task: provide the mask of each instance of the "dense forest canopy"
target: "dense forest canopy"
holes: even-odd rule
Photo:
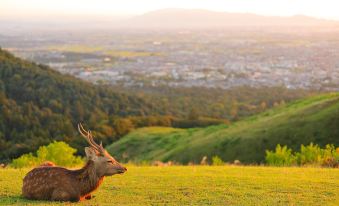
[[[116,91],[123,91],[131,95],[139,97],[158,106],[164,114],[170,113],[174,116],[184,117],[189,116],[193,111],[198,116],[222,119],[227,119],[233,121],[264,111],[269,108],[285,104],[294,100],[306,97],[318,92],[299,89],[288,89],[284,87],[262,87],[258,88],[246,86],[241,86],[226,90],[218,88],[194,87],[170,87],[166,86],[154,87],[150,86],[142,87],[120,87],[116,86],[112,89]]]
[[[202,127],[214,124],[227,123],[252,114],[257,113],[271,107],[311,94],[311,92],[290,90],[283,88],[253,88],[245,87],[228,90],[193,88],[168,88],[164,87],[156,88],[130,88],[110,87],[106,85],[95,85],[68,75],[64,75],[51,69],[47,66],[38,64],[17,58],[5,50],[0,49],[0,151],[0,161],[7,161],[28,152],[35,151],[39,146],[47,144],[54,140],[63,140],[79,150],[85,145],[85,141],[79,136],[75,128],[77,122],[83,122],[86,127],[94,131],[94,135],[105,144],[111,143],[126,134],[134,128],[146,126],[171,126],[184,128],[193,127]]]

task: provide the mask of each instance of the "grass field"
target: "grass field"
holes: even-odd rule
[[[184,166],[162,167],[139,167],[131,166],[126,174],[106,178],[103,184],[94,194],[96,198],[73,205],[339,205],[339,169],[306,168],[284,168],[262,167],[218,166]],[[29,201],[22,198],[21,193],[22,179],[29,169],[20,170],[18,169],[2,169],[0,172],[0,205],[63,205],[63,203],[50,203],[42,201]]]
[[[46,49],[50,50],[64,52],[86,53],[97,53],[97,52],[113,57],[123,57],[127,58],[127,57],[131,58],[136,57],[142,57],[149,56],[160,55],[160,53],[156,53],[143,51],[134,51],[120,50],[116,50],[99,46],[95,46],[77,45],[56,45],[54,46],[50,46]]]

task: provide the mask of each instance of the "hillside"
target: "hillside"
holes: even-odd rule
[[[167,29],[180,28],[216,28],[234,26],[329,26],[338,25],[339,22],[319,19],[301,15],[287,17],[271,16],[265,16],[248,13],[240,13],[218,12],[200,9],[163,9],[150,12],[130,18],[129,20],[125,20],[120,26],[136,28],[163,28]]]
[[[88,82],[57,72],[46,66],[23,60],[15,57],[7,51],[0,49],[0,151],[0,163],[25,153],[35,151],[39,146],[47,144],[54,140],[64,141],[81,151],[85,143],[75,129],[78,122],[82,122],[93,131],[97,140],[102,141],[106,145],[114,142],[134,128],[159,125],[164,126],[186,127],[206,126],[239,119],[264,110],[277,104],[281,104],[310,95],[314,92],[299,90],[292,90],[280,87],[264,88],[252,88],[248,87],[236,88],[228,91],[215,89],[189,88],[185,89],[181,88],[169,89],[171,88],[143,89],[113,87],[102,85],[94,85]]]
[[[126,161],[160,160],[165,161],[173,160],[184,163],[192,161],[199,162],[205,154],[209,158],[215,155],[219,156],[225,161],[232,161],[236,159],[246,163],[263,162],[266,149],[274,149],[277,144],[287,145],[291,147],[295,150],[299,150],[300,144],[307,144],[313,142],[323,146],[329,143],[339,145],[339,93],[333,93],[309,98],[276,108],[260,114],[235,123],[229,126],[223,125],[198,129],[188,129],[184,130],[180,129],[160,128],[144,128],[134,131],[107,148],[111,153],[116,155],[118,159]]]
[[[141,115],[157,113],[156,108],[150,104],[146,103],[143,99],[116,92],[104,87],[94,85],[67,75],[63,75],[58,72],[54,71],[46,66],[37,64],[17,58],[8,52],[0,49],[0,158],[0,162],[28,152],[34,151],[40,146],[48,143],[54,140],[60,140],[65,141],[77,148],[81,148],[85,142],[78,136],[75,126],[80,121],[96,131],[96,136],[105,143],[114,141],[117,132],[113,126],[115,116]]]

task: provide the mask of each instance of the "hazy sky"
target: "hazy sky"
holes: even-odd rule
[[[0,0],[0,17],[4,18],[21,17],[36,17],[52,15],[55,16],[81,16],[86,15],[115,16],[139,14],[154,10],[168,8],[185,8],[192,9],[197,8],[217,11],[238,12],[246,12],[267,15],[277,15],[282,16],[300,14],[324,18],[335,19],[339,20],[339,0]]]

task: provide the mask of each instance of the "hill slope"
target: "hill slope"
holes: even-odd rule
[[[216,155],[220,156],[224,161],[231,161],[238,159],[243,162],[263,162],[266,149],[274,149],[277,144],[287,145],[298,151],[300,144],[308,144],[312,142],[322,145],[332,143],[339,146],[339,93],[317,96],[313,97],[271,110],[236,123],[228,127],[224,125],[210,127],[202,129],[194,129],[180,130],[176,129],[146,128],[140,129],[133,132],[108,147],[109,151],[120,159],[127,161],[158,160],[166,161],[173,160],[185,163],[192,161],[199,162],[203,156],[207,155],[209,157]]]
[[[96,86],[67,75],[63,75],[43,65],[40,65],[17,58],[8,52],[0,49],[0,157],[0,162],[27,152],[35,151],[40,145],[49,143],[54,140],[63,140],[78,148],[85,143],[76,133],[75,126],[78,122],[85,122],[87,126],[97,131],[97,136],[101,137],[104,142],[112,142],[115,134],[114,128],[112,128],[112,116],[120,116],[150,114],[157,109],[140,98],[118,93],[104,87]]]

